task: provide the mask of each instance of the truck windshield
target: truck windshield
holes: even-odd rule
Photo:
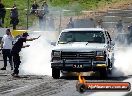
[[[63,43],[74,42],[81,42],[96,43],[105,43],[105,40],[104,35],[102,31],[72,31],[68,32],[62,32],[59,39],[59,43]]]

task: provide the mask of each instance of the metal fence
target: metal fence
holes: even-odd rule
[[[40,26],[42,27],[42,30],[52,30],[60,32],[60,30],[70,27],[68,25],[70,21],[71,17],[74,25],[74,27],[79,28],[77,27],[86,28],[91,27],[102,26],[102,27],[111,31],[115,30],[115,27],[117,23],[121,18],[122,20],[124,25],[124,29],[125,31],[130,22],[132,22],[132,10],[108,10],[108,12],[104,12],[88,11],[80,11],[62,10],[55,10],[52,8],[47,15],[45,15],[44,19],[44,23],[41,23],[40,25],[39,17],[36,15],[27,13],[27,10],[25,9],[18,9],[19,15],[20,20],[17,28],[20,29],[26,29],[27,25],[31,28],[35,30],[39,30],[41,29]],[[8,25],[10,22],[10,14],[7,14],[6,18],[5,19],[5,23],[6,21]],[[10,13],[10,9],[7,9],[7,13]],[[28,18],[28,23],[27,20],[27,16]],[[40,10],[39,8],[38,12]],[[31,11],[30,9],[29,12]],[[23,14],[25,15],[22,15]]]
[[[43,21],[46,22],[41,24],[45,24],[40,26],[42,26],[44,30],[54,30],[59,31],[65,28],[68,28],[68,24],[70,20],[71,17],[74,23],[74,27],[95,27],[97,24],[98,18],[95,17],[105,14],[104,13],[104,12],[85,11],[79,11],[63,10],[49,10],[49,13],[46,15],[44,17],[45,20]],[[19,24],[17,25],[17,29],[27,29],[27,25],[30,28],[35,28],[36,30],[40,30],[39,18],[38,16],[34,14],[30,14],[31,9],[30,11],[29,9],[29,11],[26,9],[19,9],[18,7],[19,19]],[[10,23],[10,12],[11,8],[6,8],[7,13],[5,19],[5,23],[6,23],[5,27],[11,26]],[[39,11],[40,11],[40,9],[36,10]],[[27,12],[27,10],[28,11],[28,15]]]

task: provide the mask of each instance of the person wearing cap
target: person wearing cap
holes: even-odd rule
[[[4,67],[0,69],[2,70],[6,70],[7,64],[7,58],[9,58],[9,62],[11,67],[11,70],[13,70],[12,59],[11,52],[12,46],[13,38],[11,34],[10,29],[7,29],[6,31],[6,35],[3,36],[1,43],[2,55],[3,53]]]
[[[11,52],[13,57],[14,67],[14,71],[12,75],[12,76],[16,77],[20,77],[18,76],[19,72],[19,66],[21,62],[20,59],[19,53],[23,47],[24,48],[29,47],[29,45],[27,45],[23,46],[23,43],[27,41],[32,41],[39,38],[40,36],[36,38],[33,38],[27,39],[28,35],[29,36],[27,32],[25,32],[25,34],[24,32],[20,38],[18,38],[18,39],[14,45],[13,44],[12,52]]]

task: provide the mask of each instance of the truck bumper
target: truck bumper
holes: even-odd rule
[[[107,68],[107,62],[105,61],[79,61],[75,60],[77,61],[71,60],[64,60],[66,61],[62,60],[64,61],[60,60],[62,61],[52,62],[51,63],[51,68],[55,68],[61,70],[67,71],[78,72],[83,72],[92,71],[96,71],[102,68]]]

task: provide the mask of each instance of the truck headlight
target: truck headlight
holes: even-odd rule
[[[51,62],[57,61],[61,59],[61,51],[58,51],[52,50],[51,57]]]
[[[54,57],[60,57],[61,53],[60,51],[54,51],[53,54]]]
[[[96,60],[99,61],[105,61],[106,57],[105,52],[103,51],[97,51],[96,54]]]

